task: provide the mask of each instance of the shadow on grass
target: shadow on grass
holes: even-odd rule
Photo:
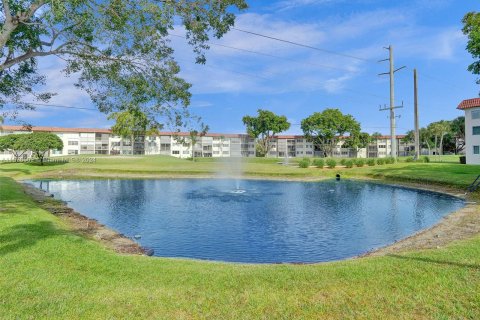
[[[451,261],[440,260],[428,258],[414,257],[408,256],[404,256],[392,254],[388,254],[390,255],[386,255],[389,257],[406,260],[411,260],[423,262],[436,264],[453,266],[458,267],[475,269],[480,270],[480,265],[478,264],[474,264],[462,263]]]
[[[58,236],[64,233],[63,231],[55,227],[52,222],[46,221],[42,221],[34,224],[22,224],[16,225],[2,232],[0,236],[0,256],[6,255],[35,245],[39,241]]]

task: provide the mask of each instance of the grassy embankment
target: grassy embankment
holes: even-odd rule
[[[41,167],[37,164],[19,163],[0,163],[0,175],[12,177],[18,179],[41,177],[48,178],[89,178],[116,177],[133,178],[137,177],[186,176],[204,175],[212,176],[219,175],[223,172],[232,173],[240,167],[243,175],[247,177],[269,177],[309,179],[333,178],[337,172],[347,178],[374,178],[438,184],[462,188],[467,187],[480,173],[480,166],[468,166],[458,164],[458,159],[451,156],[437,157],[432,157],[432,163],[408,163],[400,161],[396,164],[390,165],[355,167],[350,169],[339,167],[332,169],[320,169],[312,167],[305,169],[298,168],[295,164],[298,159],[290,159],[290,165],[285,166],[278,163],[284,160],[273,158],[267,159],[251,158],[242,160],[242,162],[230,162],[229,158],[225,160],[209,158],[199,159],[195,162],[170,157],[156,156],[146,156],[142,157],[97,157],[94,163],[79,162],[85,157],[75,157],[78,162],[62,163],[51,163]]]
[[[209,160],[195,162],[159,157],[136,158],[99,158],[95,164],[74,163],[44,166],[24,164],[0,164],[0,303],[0,317],[5,319],[30,318],[151,318],[179,319],[201,318],[234,319],[257,318],[379,318],[383,319],[462,318],[477,319],[480,315],[480,237],[459,241],[440,249],[314,265],[244,265],[119,255],[90,240],[76,234],[58,218],[41,209],[23,193],[21,187],[10,178],[55,177],[61,176],[74,177],[111,174],[127,177],[146,174],[153,175],[212,174],[219,165]],[[276,159],[263,160],[253,159],[243,165],[247,176],[320,177],[331,177],[338,171],[345,176],[360,177],[376,176],[415,181],[421,180],[464,188],[480,171],[480,167],[443,163],[418,164],[406,163],[384,166],[347,169],[303,169],[278,165]]]
[[[76,235],[56,217],[42,210],[23,193],[19,185],[9,178],[0,177],[0,314],[3,319],[58,318],[161,318],[169,319],[212,318],[222,319],[269,318],[362,318],[366,319],[476,318],[480,315],[480,237],[462,241],[441,249],[383,257],[368,258],[317,265],[244,265],[118,255],[104,248],[96,242]]]

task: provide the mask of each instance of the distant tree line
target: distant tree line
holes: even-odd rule
[[[367,147],[370,143],[379,138],[383,134],[376,132],[371,134],[361,131],[360,123],[351,115],[342,113],[339,109],[328,108],[320,112],[316,112],[301,121],[301,128],[306,139],[314,144],[315,150],[322,152],[325,157],[332,157],[335,148],[341,140],[345,148],[359,149]],[[432,123],[420,130],[420,147],[429,150],[429,154],[459,153],[465,148],[465,120],[463,116],[450,121],[444,120]],[[246,116],[242,118],[249,135],[257,140],[257,156],[264,157],[269,153],[272,139],[278,134],[289,129],[291,125],[285,116],[277,115],[270,111],[259,109],[256,116]],[[409,143],[414,142],[414,131],[410,130],[402,142]]]
[[[452,153],[457,154],[464,150],[465,146],[465,116],[460,116],[450,121],[444,120],[431,123],[427,126],[419,130],[420,143],[420,147],[429,150],[429,155],[435,154],[438,155],[442,155],[446,153]],[[414,130],[409,130],[403,142],[414,142]]]

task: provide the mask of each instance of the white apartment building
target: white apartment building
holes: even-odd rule
[[[458,105],[457,109],[465,111],[465,146],[466,164],[480,164],[480,98],[475,98],[473,99],[468,99],[463,101]]]
[[[157,135],[136,137],[134,142],[129,139],[113,135],[110,129],[80,128],[38,127],[31,128],[31,131],[48,132],[54,133],[62,139],[64,146],[63,150],[51,150],[48,156],[91,155],[97,154],[108,155],[166,155],[180,158],[201,157],[255,157],[255,140],[246,134],[222,134],[208,133],[204,136],[198,137],[197,143],[192,147],[188,133],[161,132]],[[299,135],[279,135],[272,140],[269,156],[274,157],[323,157],[323,152],[315,147],[312,142]],[[365,148],[360,149],[344,148],[342,140],[333,151],[333,157],[354,158],[382,158],[390,155],[390,137],[384,135]],[[411,155],[415,149],[412,143],[406,144],[400,140],[405,136],[397,136],[398,156],[404,156]],[[15,126],[3,125],[0,135],[24,133],[31,132],[22,126]],[[0,160],[12,160],[12,156],[8,151],[0,152]],[[30,157],[27,153],[24,157]]]
[[[315,147],[312,142],[308,141],[304,136],[296,135],[280,135],[271,140],[270,147],[269,156],[276,157],[323,157],[324,153]],[[361,148],[357,149],[353,148],[343,148],[344,141],[340,140],[333,152],[333,157],[340,158],[384,158],[391,155],[391,143],[390,136],[380,136],[365,148]],[[397,156],[409,156],[414,154],[414,143],[404,143],[402,140],[406,135],[397,135]]]
[[[133,140],[113,135],[110,129],[80,128],[40,127],[32,127],[31,131],[21,126],[15,126],[3,125],[0,135],[28,133],[32,131],[54,133],[62,139],[64,147],[62,150],[52,150],[48,153],[50,157],[60,156],[105,154],[112,155],[168,155],[181,158],[198,157],[255,157],[255,140],[245,134],[207,134],[198,138],[197,143],[192,147],[188,133],[161,132],[154,136],[139,136]],[[7,151],[0,152],[0,160],[12,160],[13,156]]]

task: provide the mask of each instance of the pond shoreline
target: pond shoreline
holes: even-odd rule
[[[393,186],[441,193],[460,198],[466,201],[466,206],[445,216],[436,224],[426,229],[421,230],[409,236],[384,247],[377,248],[363,254],[350,258],[340,260],[340,261],[365,257],[390,255],[408,251],[431,249],[437,249],[456,241],[470,238],[480,233],[480,206],[472,202],[468,202],[469,196],[454,188],[428,184],[410,183],[402,181],[384,180],[363,178],[345,179],[346,180],[364,181]],[[66,221],[73,230],[99,242],[118,253],[125,254],[146,255],[147,249],[143,248],[135,241],[75,211],[59,200],[54,200],[45,192],[26,183],[22,183],[25,191],[39,206]],[[155,177],[150,175],[148,179],[235,179],[235,177],[223,177],[208,175],[203,176],[195,175],[174,175]],[[314,182],[328,180],[324,178],[301,179],[297,178],[248,176],[240,179],[251,180],[296,181]],[[57,179],[75,179],[75,177],[61,177]],[[104,177],[104,179],[119,179],[116,177]],[[319,262],[307,264],[320,264],[329,262]],[[130,179],[144,179],[138,176]],[[295,265],[305,263],[284,263]],[[96,180],[93,176],[90,180]]]
[[[23,182],[21,184],[25,193],[41,208],[60,218],[62,221],[66,222],[73,232],[99,242],[106,247],[111,249],[120,254],[143,255],[147,255],[149,250],[140,246],[137,242],[114,230],[76,211],[68,206],[64,201],[54,198],[45,191],[35,187],[27,183]]]

